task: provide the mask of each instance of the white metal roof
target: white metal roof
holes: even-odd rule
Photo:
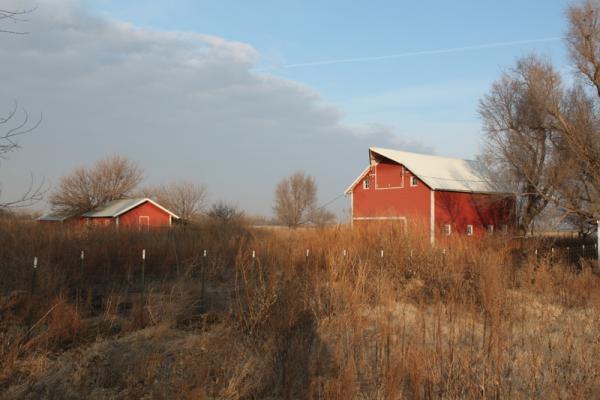
[[[177,215],[163,207],[149,198],[134,198],[128,199],[113,200],[90,211],[82,215],[82,217],[92,218],[109,217],[117,217],[122,214],[146,202],[149,202],[168,213],[175,218],[179,218]]]
[[[63,215],[56,213],[50,213],[43,215],[36,219],[39,221],[44,221],[59,222],[63,222],[68,219],[76,215]]]
[[[503,193],[508,192],[500,188],[498,184],[492,181],[486,173],[484,167],[480,162],[472,160],[466,160],[422,154],[376,147],[370,147],[369,152],[372,159],[374,154],[381,156],[401,164],[415,175],[433,190],[486,193]],[[350,193],[357,181],[347,189],[346,193]]]

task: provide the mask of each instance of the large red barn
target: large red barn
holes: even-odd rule
[[[495,232],[506,232],[514,227],[515,196],[500,189],[488,178],[479,162],[399,151],[390,149],[371,147],[369,151],[370,164],[346,190],[346,194],[351,196],[352,223],[367,221],[389,221],[416,222],[428,228],[431,242],[435,241],[436,236],[491,234]]]

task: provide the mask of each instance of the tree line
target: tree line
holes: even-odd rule
[[[208,192],[206,186],[187,181],[175,181],[164,184],[141,186],[144,176],[143,171],[135,162],[122,156],[114,155],[99,160],[91,166],[80,166],[61,178],[57,186],[49,193],[48,200],[53,212],[65,217],[84,213],[113,200],[134,197],[146,197],[151,198],[178,215],[184,223],[191,222],[205,215],[224,221],[240,219],[244,214],[235,206],[219,200],[208,208]],[[323,225],[335,221],[335,215],[317,204],[317,186],[314,178],[301,172],[296,172],[290,176],[282,179],[275,188],[273,209],[276,220],[270,222],[294,228],[307,225]]]

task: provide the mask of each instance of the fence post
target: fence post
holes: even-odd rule
[[[32,299],[33,297],[35,292],[36,274],[38,264],[38,260],[37,256],[34,256],[33,263],[33,268],[31,280],[31,291],[30,295]],[[29,311],[27,321],[27,331],[26,335],[24,339],[28,340],[32,328],[33,312],[33,306]]]
[[[31,295],[33,296],[35,291],[36,275],[37,268],[38,264],[38,260],[37,256],[35,256],[33,262],[33,267],[31,283]]]
[[[76,297],[76,312],[79,312],[79,309],[81,301],[81,297],[83,285],[83,271],[84,259],[85,255],[84,250],[81,250],[80,255],[80,264],[79,275],[79,279]]]
[[[142,249],[142,288],[145,293],[145,268],[146,250],[144,249]]]
[[[201,291],[200,298],[201,296],[200,303],[200,312],[204,314],[205,308],[205,276],[207,265],[207,252],[206,248],[203,252],[203,254],[201,266]]]

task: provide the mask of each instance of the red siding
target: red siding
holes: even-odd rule
[[[451,227],[452,234],[466,234],[467,229],[467,225],[473,225],[474,235],[485,234],[488,225],[492,225],[494,232],[502,231],[504,224],[508,229],[512,229],[514,225],[514,198],[501,195],[496,195],[439,191],[435,191],[435,218],[436,228],[439,234],[443,231],[444,225],[449,224]]]
[[[146,202],[121,215],[119,218],[119,226],[130,227],[136,227],[140,226],[140,217],[148,217],[149,227],[160,227],[169,226],[170,217],[168,213],[157,207],[153,203]]]
[[[412,174],[397,163],[387,162],[381,162],[367,173],[354,188],[352,192],[353,200],[353,220],[361,220],[369,218],[386,217],[404,217],[409,221],[416,221],[429,223],[430,215],[430,189],[420,179],[415,187],[410,187],[410,178]],[[363,182],[368,176],[370,183],[368,190],[363,188]]]
[[[146,202],[122,214],[118,217],[119,221],[118,226],[121,228],[133,228],[137,229],[146,226],[145,221],[147,221],[148,228],[167,227],[170,225],[170,214],[149,202]],[[95,218],[88,218],[82,217],[80,220],[83,225],[92,226],[116,226],[116,218],[105,217]],[[145,224],[140,223],[141,221]]]
[[[411,186],[412,173],[399,164],[388,160],[383,160],[366,172],[352,190],[352,214],[353,222],[404,217],[409,223],[418,222],[429,229],[431,224],[431,189],[417,177],[417,186]],[[433,191],[435,204],[434,217],[436,236],[441,236],[445,225],[450,224],[452,235],[467,233],[467,225],[473,225],[473,235],[480,235],[486,232],[488,225],[493,225],[495,232],[502,231],[504,224],[509,229],[514,228],[514,197],[510,196],[442,191]],[[369,187],[364,189],[364,180],[369,178]]]

